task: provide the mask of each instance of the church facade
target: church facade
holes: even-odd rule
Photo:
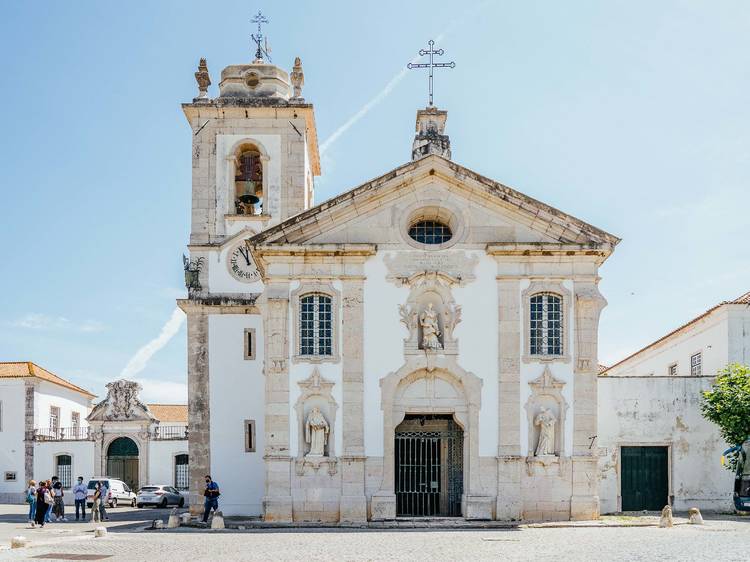
[[[210,77],[204,60],[196,73],[200,95],[182,107],[193,132],[192,224],[185,268],[188,297],[177,302],[187,315],[191,507],[202,509],[203,476],[210,473],[225,491],[220,500],[224,515],[262,515],[266,521],[360,521],[429,516],[508,520],[592,519],[599,515],[597,433],[597,341],[599,314],[607,302],[598,290],[598,269],[620,241],[617,237],[453,162],[446,127],[447,113],[432,106],[418,111],[411,156],[405,164],[316,206],[313,179],[321,174],[313,106],[301,96],[304,77],[299,58],[290,74],[259,58],[250,64],[232,65],[222,71],[218,97],[208,97]]]

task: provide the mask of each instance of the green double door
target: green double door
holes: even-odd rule
[[[668,448],[660,446],[623,446],[621,450],[621,481],[622,511],[658,511],[668,504]]]

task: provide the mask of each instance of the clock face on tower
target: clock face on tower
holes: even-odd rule
[[[243,242],[229,253],[227,264],[229,271],[234,278],[240,281],[249,283],[258,281],[260,278],[260,274],[255,264],[249,249],[245,246]]]

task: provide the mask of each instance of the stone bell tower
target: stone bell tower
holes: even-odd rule
[[[206,61],[202,58],[195,76],[199,91],[191,103],[184,103],[182,107],[192,129],[192,209],[191,244],[216,244],[242,230],[260,231],[312,206],[314,198],[313,177],[320,175],[320,162],[313,107],[302,96],[304,76],[300,59],[296,59],[291,73],[265,60],[262,52],[253,62],[227,66],[221,73],[218,97],[210,97],[208,91],[211,81]]]

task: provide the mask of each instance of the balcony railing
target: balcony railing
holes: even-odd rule
[[[31,440],[40,441],[63,441],[86,440],[90,439],[89,426],[75,427],[55,428],[38,428],[34,429],[32,435],[30,436]]]
[[[156,440],[174,440],[187,439],[188,432],[186,426],[169,426],[159,425],[154,430],[152,438]]]

